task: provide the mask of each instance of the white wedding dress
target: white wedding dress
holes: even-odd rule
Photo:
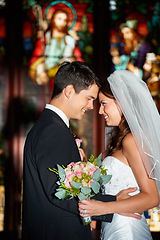
[[[130,217],[123,216],[118,214],[115,214],[114,213],[112,223],[102,222],[101,233],[101,240],[151,240],[152,238],[149,227],[143,214],[141,220],[138,220],[134,218]],[[103,164],[107,170],[107,174],[111,174],[113,176],[112,177],[109,183],[105,184],[103,188],[102,189],[103,194],[108,194],[115,195],[121,191],[123,189],[125,189],[131,187],[138,187],[136,194],[140,192],[139,187],[134,176],[132,171],[131,168],[119,160],[114,157],[110,156],[109,156],[104,159]]]

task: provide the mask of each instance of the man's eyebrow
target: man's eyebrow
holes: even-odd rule
[[[96,99],[96,98],[92,96],[88,96],[88,98],[90,98],[94,100]]]

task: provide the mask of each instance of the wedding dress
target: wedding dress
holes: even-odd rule
[[[147,223],[144,215],[143,214],[141,220],[138,220],[134,218],[130,217],[123,216],[118,214],[115,214],[114,213],[112,223],[102,222],[101,233],[101,240],[151,240],[152,238],[149,227]],[[115,195],[123,189],[125,189],[131,187],[136,187],[139,189],[133,194],[137,194],[141,191],[140,190],[133,173],[130,167],[114,157],[110,156],[109,156],[104,159],[103,164],[107,170],[107,174],[111,174],[113,176],[112,177],[109,183],[105,184],[102,190],[103,194],[108,194]]]

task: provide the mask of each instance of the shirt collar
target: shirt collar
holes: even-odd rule
[[[67,117],[61,110],[54,106],[50,104],[46,104],[45,108],[48,109],[49,109],[55,112],[56,114],[57,112],[57,114],[64,122],[67,126],[69,129],[69,121]]]

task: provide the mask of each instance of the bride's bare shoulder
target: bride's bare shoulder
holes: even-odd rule
[[[128,133],[123,139],[122,144],[127,144],[135,140],[134,139],[134,138],[132,134],[130,133]]]
[[[127,134],[124,138],[122,142],[122,151],[124,152],[128,151],[126,152],[130,151],[137,150],[137,147],[133,136],[130,132],[129,134]]]

